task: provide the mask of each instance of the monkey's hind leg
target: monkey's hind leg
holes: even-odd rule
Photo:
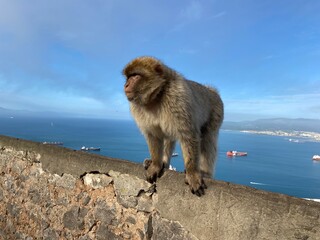
[[[201,143],[200,156],[200,160],[199,164],[201,173],[203,177],[207,177],[209,178],[213,177],[214,173],[215,164],[217,155],[217,149],[218,129],[214,130],[209,124],[205,129],[202,129]]]
[[[164,144],[163,161],[164,167],[168,169],[170,165],[170,162],[172,155],[173,152],[175,147],[175,141],[171,141],[170,139],[166,139],[164,140]]]
[[[197,195],[198,196],[204,195],[204,189],[207,188],[203,180],[202,174],[201,174],[199,166],[199,161],[200,143],[197,139],[196,136],[195,138],[185,141],[187,140],[182,140],[181,142],[181,146],[183,154],[185,166],[186,171],[185,182],[189,186],[192,193]]]

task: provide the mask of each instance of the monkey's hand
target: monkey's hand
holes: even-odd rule
[[[195,194],[200,197],[200,196],[204,195],[205,192],[204,191],[207,187],[204,182],[204,181],[200,173],[195,172],[193,173],[186,173],[185,183],[188,184],[192,193]]]
[[[146,177],[148,182],[152,183],[156,182],[157,178],[158,178],[162,175],[164,167],[163,163],[162,165],[155,164],[152,162],[150,163],[149,161],[149,164],[146,169]]]

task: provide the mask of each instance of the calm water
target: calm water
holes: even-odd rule
[[[232,182],[270,191],[283,193],[297,197],[320,198],[320,162],[311,161],[313,154],[320,154],[320,143],[312,142],[294,143],[283,137],[259,135],[230,131],[220,131],[219,153],[216,171],[216,179]],[[149,155],[147,146],[143,137],[133,122],[127,121],[96,120],[80,119],[44,119],[0,118],[0,134],[41,142],[46,141],[62,141],[65,147],[79,150],[82,146],[91,147],[101,147],[100,154],[112,157],[126,159],[141,163]],[[181,148],[177,144],[176,151],[180,156],[172,158],[172,164],[179,172],[184,170]],[[247,157],[230,158],[226,157],[226,151],[235,150],[249,152]]]

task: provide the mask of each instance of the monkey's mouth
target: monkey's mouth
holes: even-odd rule
[[[135,96],[136,95],[132,92],[126,92],[126,94],[128,101],[133,101]]]

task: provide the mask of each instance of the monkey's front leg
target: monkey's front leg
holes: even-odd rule
[[[147,142],[149,149],[149,150],[151,157],[151,163],[146,164],[146,176],[147,180],[151,183],[155,182],[157,178],[161,176],[162,172],[162,171],[164,167],[162,159],[163,153],[163,139],[160,139],[151,134],[147,134],[146,137]]]
[[[207,187],[204,182],[200,169],[199,164],[199,155],[200,147],[198,142],[193,140],[190,141],[186,140],[185,141],[181,141],[181,145],[183,153],[186,171],[186,176],[185,180],[186,184],[188,184],[192,193],[197,195],[198,196],[204,195],[204,191]]]

